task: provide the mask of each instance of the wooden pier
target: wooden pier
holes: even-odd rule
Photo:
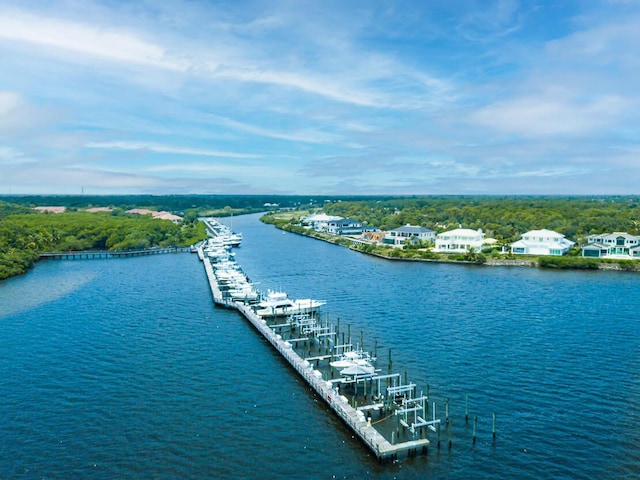
[[[172,247],[168,248],[160,248],[142,249],[119,251],[98,250],[88,251],[43,252],[39,254],[40,259],[70,260],[103,259],[132,257],[139,256],[186,252],[190,251],[190,247]]]

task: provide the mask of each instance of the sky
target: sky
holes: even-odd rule
[[[0,194],[226,194],[321,195],[573,195],[640,194],[640,0],[219,0],[108,0],[0,1]]]

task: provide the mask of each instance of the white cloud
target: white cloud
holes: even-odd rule
[[[158,45],[144,40],[133,34],[113,28],[101,27],[94,24],[84,24],[65,20],[42,17],[4,9],[0,11],[0,39],[30,43],[40,46],[65,50],[95,57],[102,57],[110,60],[128,62],[175,70],[184,70],[190,65],[186,62],[169,58],[165,49]]]
[[[145,151],[164,154],[192,155],[195,156],[221,157],[228,158],[260,158],[261,155],[213,150],[189,148],[143,142],[111,141],[113,142],[89,142],[84,146],[88,148],[120,150]]]
[[[176,164],[169,164],[150,167],[144,169],[145,172],[164,173],[170,172],[179,173],[183,176],[196,174],[201,175],[224,175],[232,177],[251,178],[266,178],[281,179],[289,175],[288,168],[281,168],[271,165],[243,165],[226,163],[222,164],[188,163],[180,163]]]
[[[24,155],[23,153],[19,151],[14,148],[9,147],[0,145],[0,164],[4,165],[15,164],[19,164],[24,163],[29,161]]]
[[[14,110],[22,104],[22,100],[20,95],[18,93],[10,91],[0,91],[0,119],[10,114]]]
[[[259,136],[297,142],[324,144],[322,143],[332,143],[338,140],[337,136],[309,128],[302,130],[291,130],[286,133],[249,124],[244,122],[240,122],[229,118],[212,115],[213,121],[237,131]]]
[[[495,103],[481,109],[471,115],[470,121],[478,125],[490,128],[503,133],[525,136],[566,135],[584,135],[596,130],[609,127],[616,117],[624,111],[625,107],[624,99],[614,96],[603,97],[587,102],[540,95],[534,96],[522,97]]]

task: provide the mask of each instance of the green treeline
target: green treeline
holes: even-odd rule
[[[351,218],[383,230],[389,230],[408,224],[424,226],[440,232],[459,227],[474,229],[482,228],[487,237],[495,238],[500,242],[512,242],[518,240],[522,234],[530,230],[543,228],[556,231],[577,242],[584,241],[589,234],[620,231],[636,235],[640,234],[640,196],[583,197],[483,197],[447,196],[358,201],[344,201],[324,204],[323,210],[328,214]]]
[[[0,203],[0,279],[23,273],[35,263],[40,252],[51,251],[108,250],[114,251],[190,245],[206,237],[205,225],[194,218],[181,224],[175,224],[168,220],[154,219],[148,215],[128,215],[121,211],[89,213],[85,212],[72,212],[57,214],[26,213],[23,207]]]
[[[312,203],[321,204],[326,197],[258,195],[16,195],[4,196],[0,195],[0,202],[4,202],[26,206],[63,206],[71,210],[84,209],[90,207],[116,207],[126,210],[134,208],[147,208],[151,210],[168,211],[182,216],[188,209],[196,209],[201,216],[219,216],[262,212],[276,208],[292,208],[305,204]],[[373,197],[361,197],[369,199]]]

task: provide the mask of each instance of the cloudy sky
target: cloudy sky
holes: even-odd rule
[[[132,1],[108,0],[0,1],[0,194],[42,193],[263,194],[640,194],[640,1],[636,0],[317,0],[166,0]]]

